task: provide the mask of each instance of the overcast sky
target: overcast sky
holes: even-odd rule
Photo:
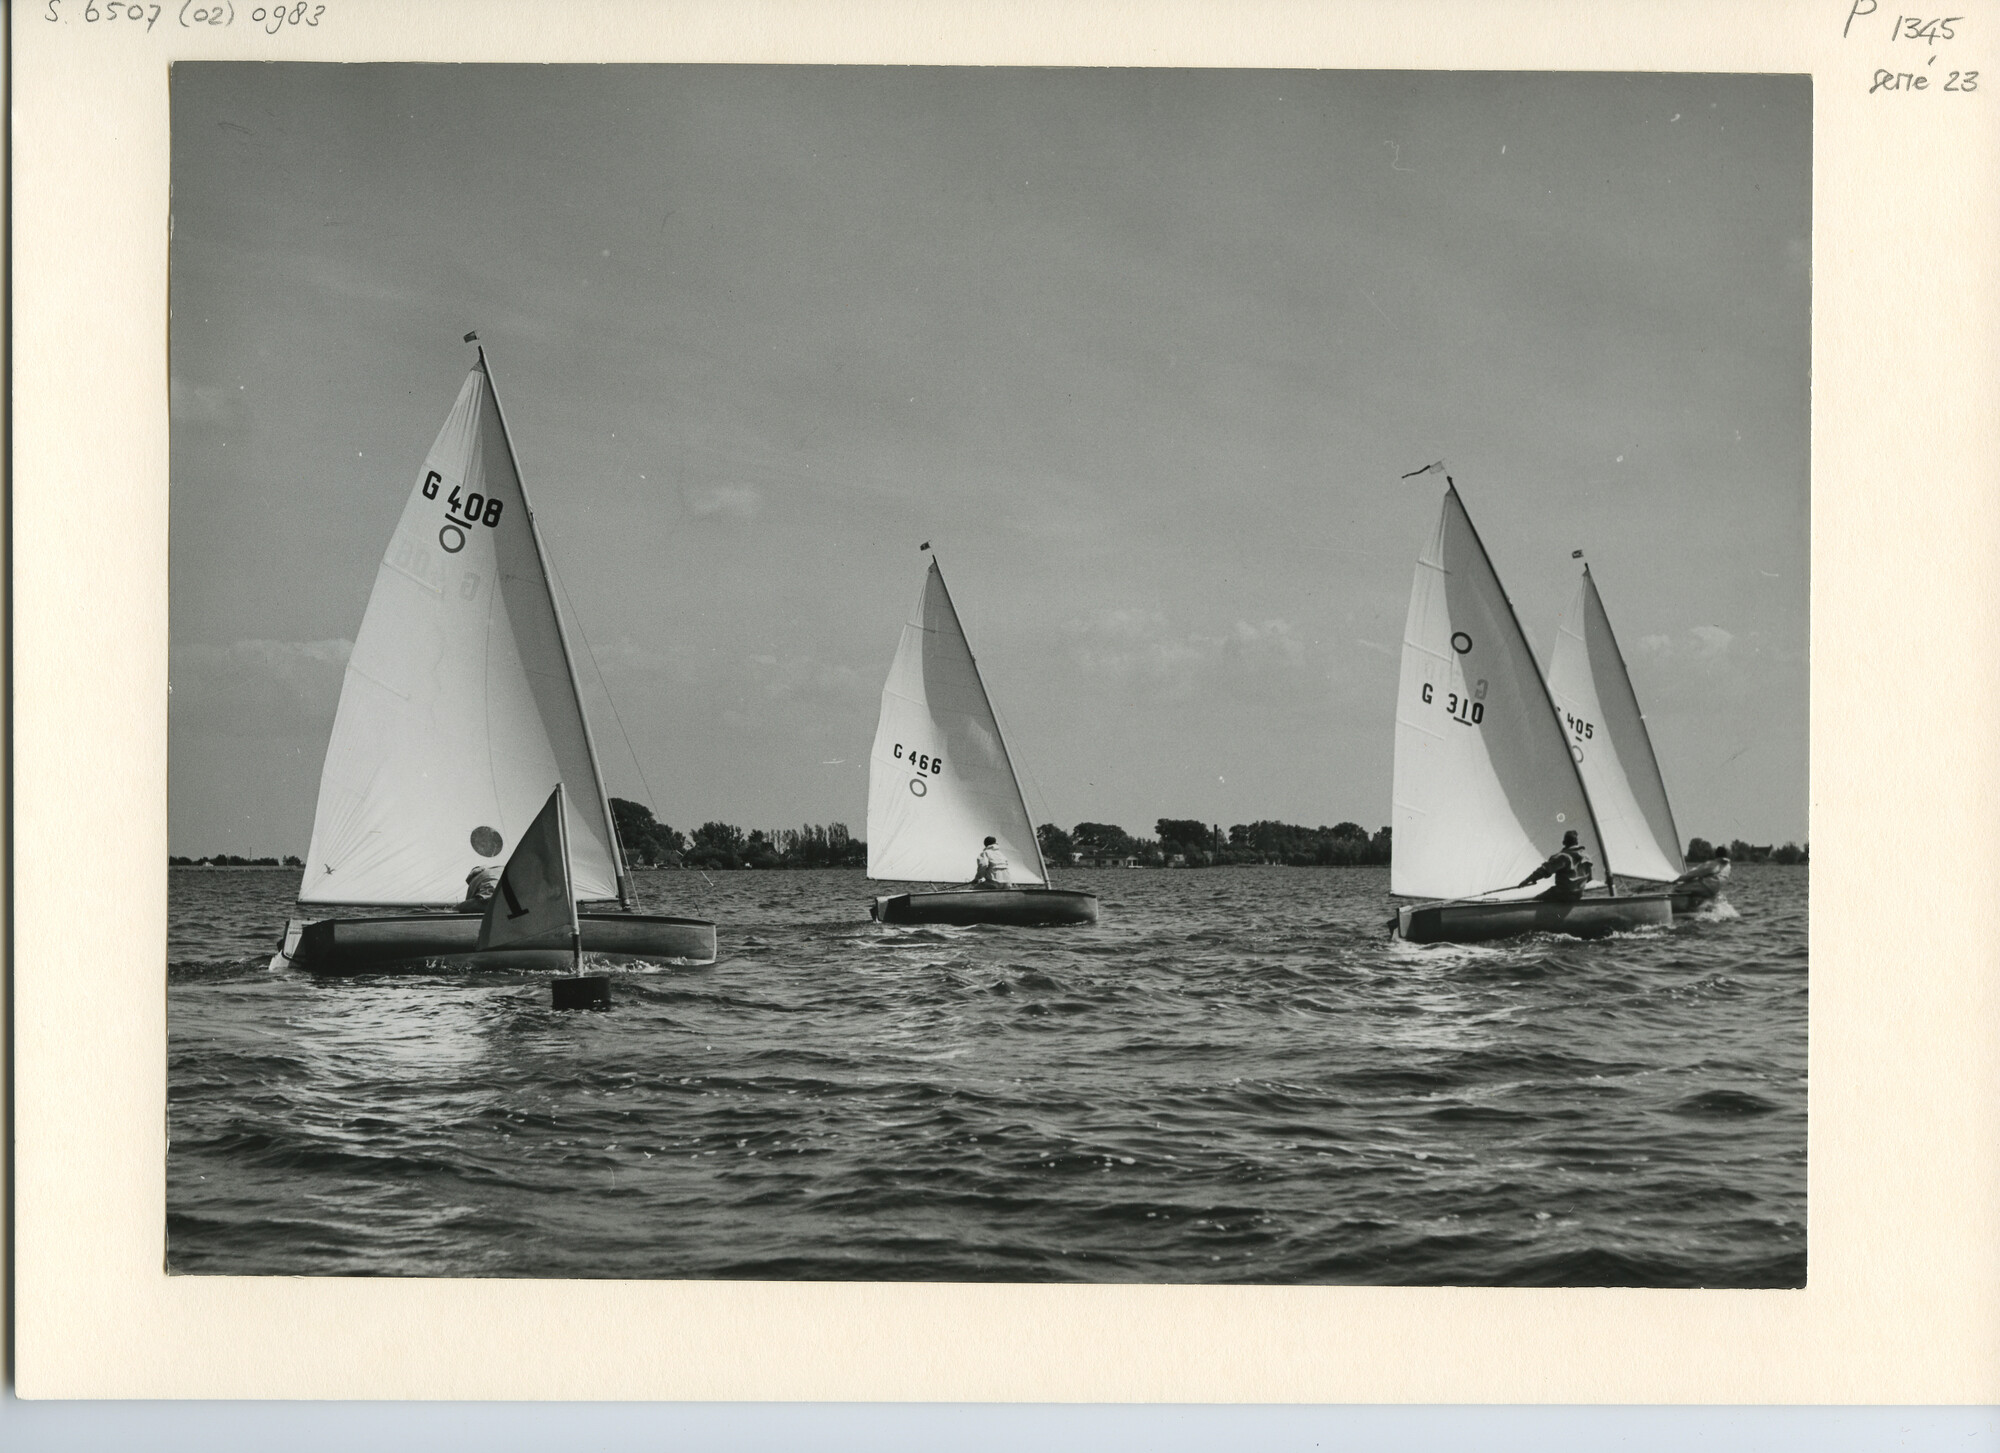
[[[557,575],[609,784],[677,827],[864,821],[868,751],[884,677],[934,543],[1039,821],[1110,821],[1148,835],[1155,818],[1387,823],[1399,644],[1415,557],[1439,509],[1439,484],[1398,476],[1444,458],[1544,663],[1585,549],[1627,657],[1683,834],[1773,842],[1807,837],[1810,89],[1805,77],[664,67],[181,65],[173,78],[171,851],[303,854],[346,654],[402,504],[482,338]]]

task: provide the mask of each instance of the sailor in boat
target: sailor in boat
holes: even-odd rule
[[[975,873],[972,883],[973,888],[990,889],[1004,888],[1009,886],[1010,865],[1003,851],[998,848],[996,838],[987,835],[976,861]]]
[[[488,864],[479,864],[468,872],[466,898],[456,907],[459,912],[483,912],[495,893],[500,879],[500,870]]]
[[[1732,866],[1727,846],[1715,847],[1712,859],[1695,865],[1673,882],[1667,891],[1676,895],[1687,894],[1697,902],[1706,902],[1719,897],[1723,887],[1730,877]]]
[[[1592,866],[1580,845],[1578,832],[1572,830],[1565,832],[1562,847],[1517,886],[1524,887],[1553,874],[1554,884],[1538,897],[1547,901],[1574,901],[1582,898],[1592,872]]]

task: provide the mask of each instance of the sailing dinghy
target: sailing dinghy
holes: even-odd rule
[[[400,909],[392,915],[291,920],[272,966],[336,975],[466,969],[563,970],[573,965],[572,944],[489,943],[484,908],[466,912],[469,869],[495,872],[529,831],[557,789],[572,899],[616,903],[621,911],[577,914],[581,951],[615,961],[711,963],[716,955],[715,926],[707,921],[630,913],[631,891],[540,542],[482,349],[418,476],[382,563],[348,664],[326,758],[299,900],[304,905]]]
[[[1611,859],[1575,758],[1519,622],[1450,478],[1438,522],[1417,563],[1405,631],[1395,737],[1391,894],[1447,900],[1400,908],[1395,931],[1406,940],[1470,942],[1541,931],[1588,937],[1671,922],[1666,895],[1615,895],[1553,901],[1518,883],[1560,849],[1565,831],[1577,832],[1584,852],[1610,879]]]
[[[1706,891],[1673,887],[1687,871],[1664,781],[1629,674],[1588,564],[1562,623],[1551,658],[1547,681],[1605,840],[1622,876],[1667,887],[1675,915],[1688,913],[1716,898],[1720,884],[1710,884]]]
[[[870,767],[867,876],[874,881],[940,882],[964,879],[986,837],[992,837],[1010,865],[1008,886],[961,887],[878,896],[871,900],[871,916],[883,923],[1044,926],[1096,923],[1099,903],[1094,894],[1048,887],[1048,871],[999,727],[936,560],[932,558],[914,617],[905,624],[884,690]]]

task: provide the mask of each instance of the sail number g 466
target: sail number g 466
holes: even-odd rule
[[[1482,699],[1485,693],[1486,682],[1482,679],[1477,685],[1474,696],[1466,697],[1454,692],[1447,692],[1446,710],[1449,717],[1457,723],[1465,725],[1478,725],[1483,721],[1484,709]],[[1421,690],[1421,699],[1427,704],[1434,702],[1434,692],[1431,683],[1425,683]]]
[[[917,771],[930,775],[940,775],[942,771],[942,757],[929,754],[921,754],[913,749],[907,749],[900,743],[895,743],[892,755],[898,760],[907,760]]]
[[[461,496],[460,487],[455,485],[447,498],[448,514],[451,523],[467,526],[479,524],[495,529],[502,515],[504,502],[497,498],[489,498],[476,491]],[[437,471],[428,471],[422,487],[425,499],[436,499],[443,478]]]

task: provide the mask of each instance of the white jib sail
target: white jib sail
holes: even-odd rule
[[[1391,893],[1436,898],[1463,897],[1515,885],[1561,846],[1564,832],[1575,829],[1600,878],[1609,870],[1586,795],[1528,643],[1455,489],[1448,487],[1438,525],[1417,564],[1402,654],[1395,743]]]
[[[470,373],[417,478],[378,574],[349,662],[326,758],[300,897],[304,903],[450,907],[463,899],[470,869],[503,862],[562,781],[575,893],[584,900],[618,896],[611,833],[582,715],[519,479],[483,362]]]
[[[1012,765],[975,663],[935,561],[928,570],[915,617],[906,623],[885,687],[871,759],[867,830],[869,878],[905,881],[962,882],[971,880],[984,837],[993,836],[1009,861],[1011,883],[1034,885],[1046,882],[1046,869]]]
[[[569,948],[577,941],[578,923],[565,839],[565,794],[559,783],[541,812],[525,832],[509,858],[485,910],[476,945],[477,950],[528,946]]]
[[[1665,787],[1638,701],[1588,566],[1555,641],[1547,679],[1598,822],[1621,875],[1657,882],[1672,881],[1684,867]]]

